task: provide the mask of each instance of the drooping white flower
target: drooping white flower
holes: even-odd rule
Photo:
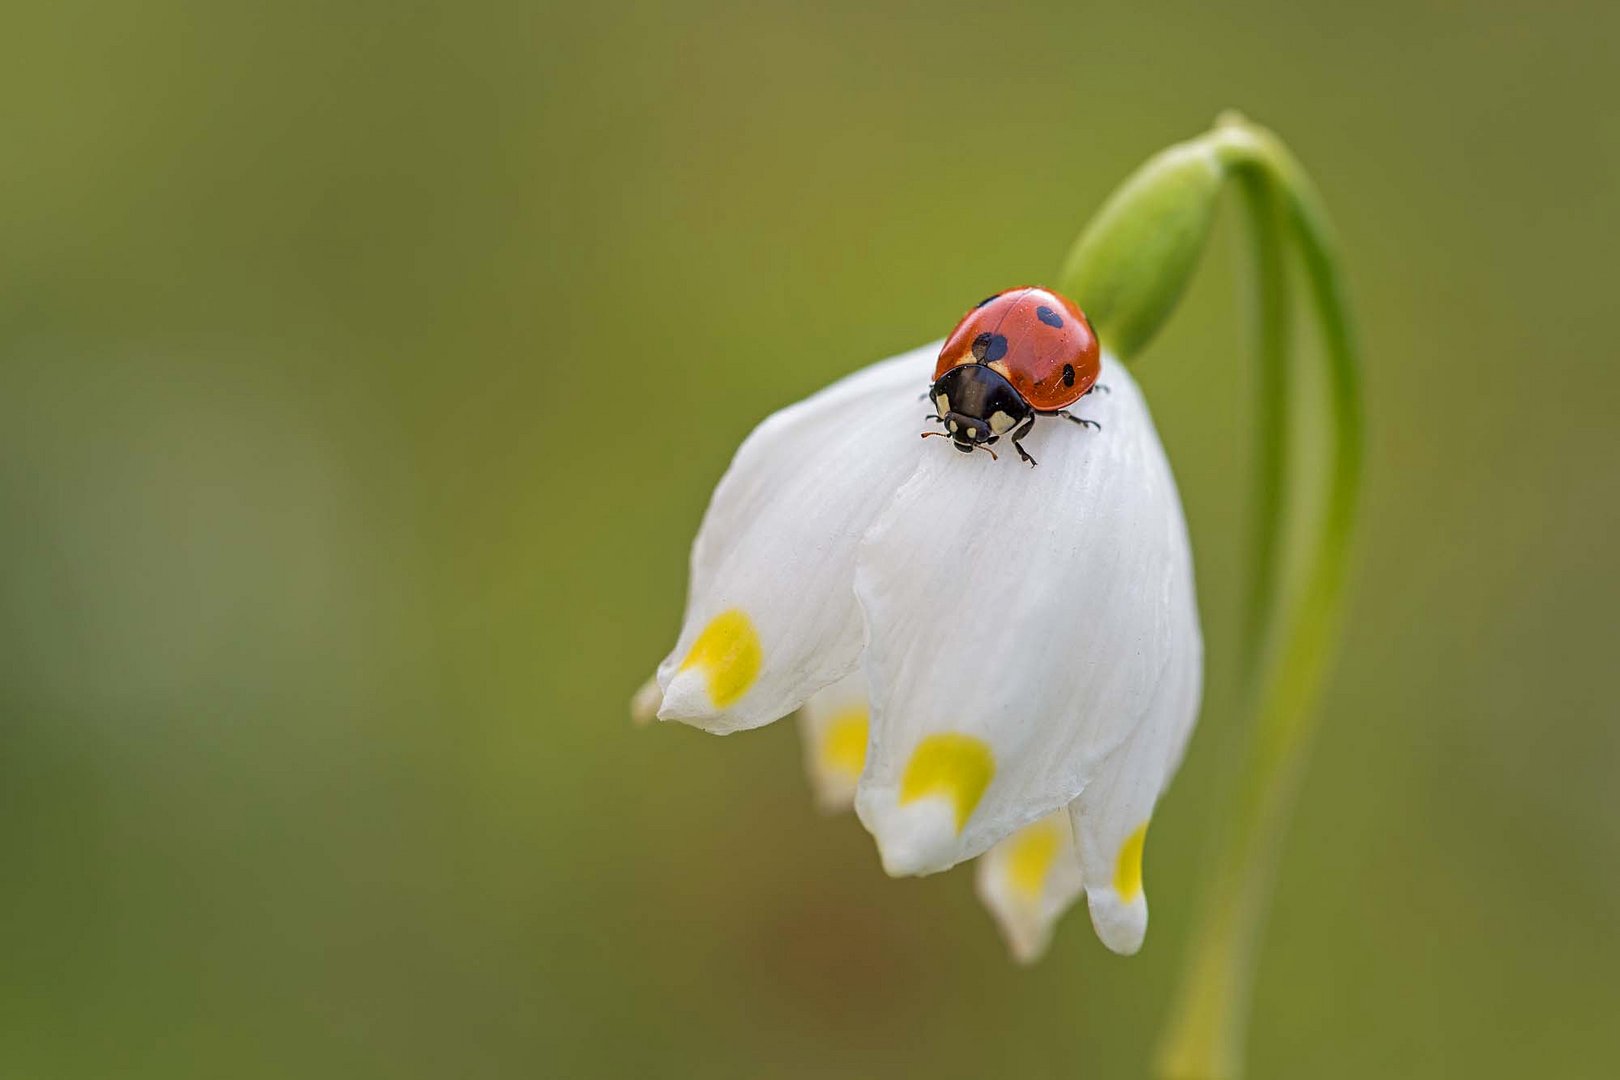
[[[1068,816],[1074,876],[1043,882],[1037,906],[1015,914],[1006,890],[981,885],[1018,952],[1036,952],[1050,924],[1029,914],[1063,906],[1082,882],[1099,937],[1115,952],[1135,952],[1147,926],[1140,863],[1148,818],[1181,755],[1198,710],[1202,657],[1189,545],[1174,481],[1140,391],[1122,367],[1105,356],[1101,381],[1112,392],[1087,397],[1077,411],[1103,426],[1101,432],[1043,419],[1025,440],[1039,466],[956,453],[945,440],[920,439],[936,345],[877,363],[768,418],[746,440],[717,488],[693,548],[688,607],[677,644],[657,671],[657,715],[721,734],[756,727],[788,714],[858,672],[869,692],[865,711],[866,747],[854,785],[856,809],[892,875],[933,873],[983,853],[1061,810]],[[851,778],[835,781],[832,765],[850,771],[859,701],[807,712],[809,740],[836,740],[842,756],[817,778],[824,802],[844,800]],[[980,873],[1011,876],[1020,852],[1002,847]]]

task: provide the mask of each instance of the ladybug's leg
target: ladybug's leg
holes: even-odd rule
[[[1081,396],[1088,396],[1093,393],[1100,392],[1111,394],[1111,390],[1107,385],[1101,384],[1094,384]]]
[[[1029,454],[1021,444],[1020,440],[1029,434],[1034,425],[1035,415],[1030,415],[1009,437],[1012,444],[1017,451],[1021,459],[1034,468],[1038,462]]]
[[[1078,424],[1084,427],[1088,427],[1100,431],[1102,427],[1100,423],[1093,420],[1077,417],[1065,410],[1059,410],[1054,414]]]

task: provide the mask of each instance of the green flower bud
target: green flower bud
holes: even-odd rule
[[[1221,158],[1206,137],[1169,147],[1145,163],[1114,192],[1071,249],[1061,275],[1059,291],[1075,299],[1089,319],[1104,346],[1120,360],[1128,360],[1150,340],[1174,308],[1194,272],[1207,239],[1226,169]]]

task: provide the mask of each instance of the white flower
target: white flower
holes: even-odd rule
[[[1083,886],[1099,938],[1111,949],[1129,954],[1140,946],[1148,917],[1141,882],[1142,843],[1153,806],[1177,765],[1198,710],[1202,657],[1189,545],[1174,481],[1139,389],[1121,366],[1105,356],[1101,381],[1112,392],[1087,396],[1073,411],[1102,425],[1101,432],[1043,418],[1024,442],[1040,466],[957,453],[945,439],[921,439],[937,344],[877,363],[766,419],[746,440],[717,488],[693,548],[689,599],[682,631],[641,708],[718,734],[757,727],[806,706],[807,745],[823,805],[838,805],[851,794],[890,875],[932,873],[996,848],[981,866],[981,888],[1019,956],[1038,954],[1054,918]]]

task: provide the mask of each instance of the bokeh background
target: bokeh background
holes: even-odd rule
[[[154,3],[12,4],[0,54],[0,1075],[23,1077],[1141,1076],[1189,932],[1234,708],[1248,398],[1235,227],[1227,221],[1183,310],[1138,365],[1183,487],[1201,568],[1211,690],[1187,766],[1157,816],[1147,859],[1154,928],[1139,958],[1108,955],[1075,912],[1038,968],[1011,966],[964,873],[890,882],[857,823],[813,812],[789,724],[727,739],[627,724],[625,700],[674,640],[690,536],[733,447],[761,416],[859,365],[943,334],[967,303],[1008,284],[1050,277],[1080,223],[1137,162],[1234,105],[1280,130],[1315,174],[1338,221],[1365,333],[1371,428],[1365,524],[1345,645],[1284,863],[1263,956],[1251,1048],[1255,1077],[1611,1077],[1620,1073],[1620,697],[1613,682],[1620,598],[1614,240],[1620,234],[1619,7],[1603,3],[888,4]]]

